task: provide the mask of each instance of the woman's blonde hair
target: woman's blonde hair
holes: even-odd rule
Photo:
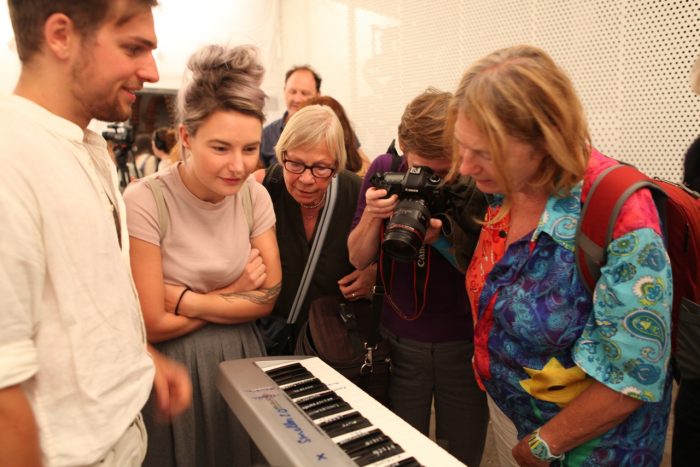
[[[312,148],[322,143],[326,146],[331,156],[336,160],[336,173],[344,170],[347,158],[344,141],[344,133],[340,122],[334,111],[329,106],[315,105],[310,105],[301,108],[287,122],[275,148],[276,158],[281,164],[287,151],[302,148]]]
[[[544,155],[535,179],[530,181],[531,185],[556,195],[564,195],[582,179],[590,156],[590,137],[584,112],[570,79],[543,50],[532,46],[520,45],[495,51],[474,63],[464,74],[452,100],[448,115],[448,136],[452,138],[455,123],[459,114],[474,123],[488,140],[498,180],[505,188],[506,200],[504,214],[507,210],[510,187],[509,177],[504,168],[508,151],[506,138],[510,137],[520,142],[528,144]],[[453,145],[453,168],[459,164],[459,154]]]

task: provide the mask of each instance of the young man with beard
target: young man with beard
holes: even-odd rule
[[[8,4],[22,70],[13,95],[0,98],[0,210],[3,214],[3,227],[0,231],[0,459],[0,465],[99,465],[106,466],[140,465],[145,451],[146,436],[139,413],[154,384],[164,417],[178,415],[190,402],[191,386],[183,368],[147,348],[142,318],[130,271],[124,206],[118,190],[115,168],[108,155],[104,139],[86,128],[91,119],[120,122],[129,118],[136,91],[159,78],[151,51],[157,46],[151,9],[156,1],[138,0],[10,0]]]

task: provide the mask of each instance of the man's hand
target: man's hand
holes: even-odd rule
[[[181,364],[162,355],[149,345],[149,351],[154,362],[156,371],[153,385],[156,398],[156,402],[159,418],[164,421],[169,421],[180,414],[190,406],[192,398],[192,386],[188,370]]]

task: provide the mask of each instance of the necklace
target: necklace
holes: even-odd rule
[[[325,198],[325,192],[324,192],[322,197],[320,198],[318,202],[310,204],[311,205],[305,205],[300,203],[301,207],[307,209],[314,209],[319,207],[324,202]]]

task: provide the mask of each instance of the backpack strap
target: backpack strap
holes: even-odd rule
[[[588,290],[592,293],[600,276],[600,269],[605,264],[607,257],[606,249],[612,240],[615,223],[623,205],[632,194],[641,188],[649,188],[653,194],[663,192],[651,179],[630,165],[620,164],[607,168],[594,181],[587,195],[584,203],[575,238],[575,255],[577,266]],[[663,197],[654,195],[654,199],[663,225],[665,207],[662,201]]]
[[[143,179],[152,192],[156,203],[158,223],[160,230],[159,232],[161,243],[169,226],[169,217],[162,190],[160,180],[156,177],[148,177]]]
[[[169,224],[169,213],[164,198],[160,181],[158,177],[147,177],[143,179],[152,192],[156,203],[158,223],[160,228],[160,240],[162,241],[167,231]],[[242,186],[239,192],[242,196],[242,201],[243,209],[248,227],[249,235],[252,234],[254,223],[254,215],[252,197],[251,191],[247,181],[245,181]]]
[[[243,209],[248,227],[249,235],[252,234],[254,225],[254,217],[252,195],[249,185],[248,181],[246,179],[238,193],[242,196],[242,203]]]

